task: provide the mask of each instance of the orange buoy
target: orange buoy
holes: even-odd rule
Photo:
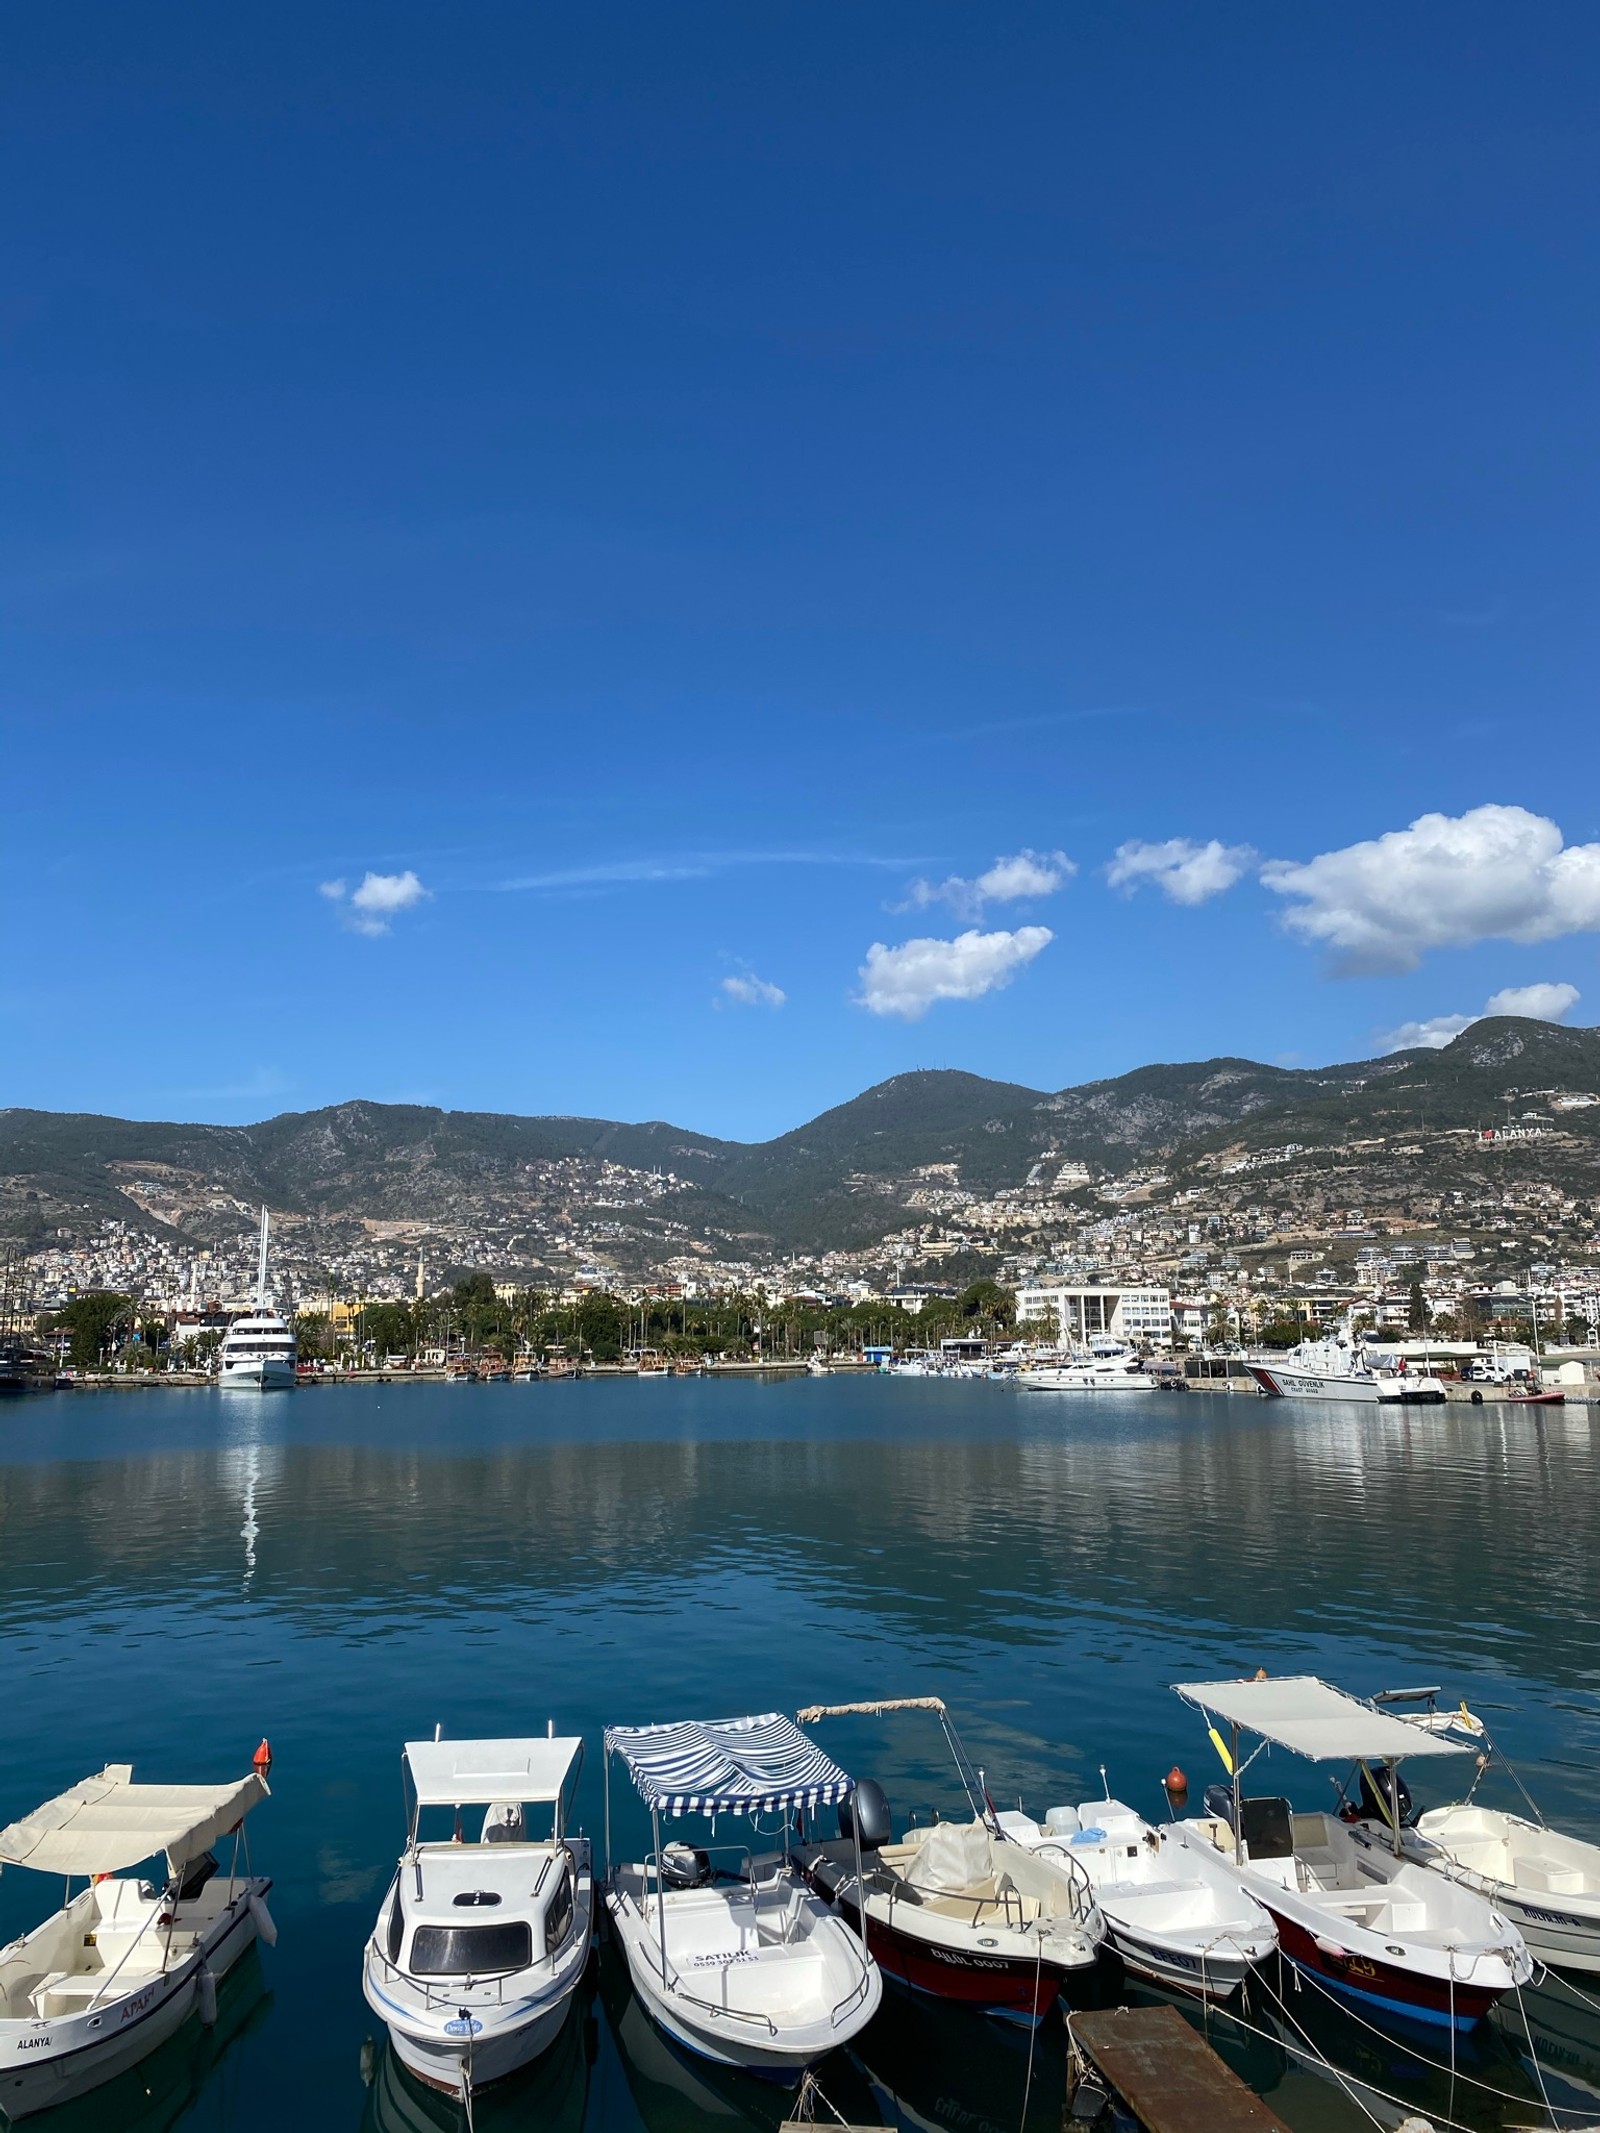
[[[263,1737],[253,1757],[253,1765],[257,1772],[263,1775],[270,1770],[273,1758],[268,1740]]]
[[[1187,1777],[1181,1767],[1175,1764],[1162,1782],[1169,1802],[1174,1812],[1187,1802],[1189,1789]]]

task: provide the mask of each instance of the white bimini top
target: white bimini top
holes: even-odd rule
[[[131,1765],[108,1765],[0,1832],[0,1862],[68,1876],[113,1874],[164,1851],[175,1873],[206,1852],[270,1792],[259,1773],[221,1785],[134,1785]]]
[[[405,1743],[404,1753],[410,1769],[418,1806],[459,1806],[514,1801],[527,1806],[558,1803],[568,1777],[583,1748],[581,1737],[533,1737],[522,1739],[443,1740]]]
[[[1354,1761],[1464,1753],[1467,1745],[1440,1738],[1308,1675],[1275,1679],[1175,1684],[1175,1693],[1208,1715],[1219,1717],[1314,1761]]]

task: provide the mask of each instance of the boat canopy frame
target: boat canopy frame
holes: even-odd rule
[[[1382,1808],[1396,1857],[1401,1851],[1400,1819],[1393,1778],[1401,1760],[1414,1756],[1457,1755],[1470,1752],[1467,1743],[1427,1731],[1310,1675],[1272,1677],[1261,1675],[1236,1680],[1172,1684],[1173,1691],[1208,1719],[1208,1734],[1231,1780],[1235,1861],[1243,1861],[1241,1781],[1245,1772],[1267,1746],[1278,1745],[1311,1761],[1354,1762],[1371,1779],[1371,1764],[1382,1762],[1390,1778],[1389,1786],[1371,1785]],[[1242,1759],[1238,1749],[1241,1730],[1257,1735],[1257,1747]],[[1215,1722],[1222,1718],[1231,1728],[1231,1746],[1224,1742]]]
[[[960,1782],[976,1820],[985,1823],[999,1840],[1009,1841],[989,1797],[983,1770],[972,1763],[943,1699],[935,1695],[863,1700],[836,1704],[807,1706],[796,1712],[799,1725],[814,1725],[822,1719],[856,1715],[877,1716],[910,1711],[927,1711],[937,1716]]]

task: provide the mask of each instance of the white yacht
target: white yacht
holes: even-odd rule
[[[1134,1351],[1121,1342],[1106,1341],[1093,1343],[1087,1351],[1074,1352],[1061,1362],[1034,1361],[1018,1371],[1014,1382],[1022,1389],[1033,1391],[1115,1393],[1157,1391],[1157,1380],[1144,1368]]]
[[[267,1280],[270,1215],[264,1206],[261,1213],[259,1258],[255,1302],[249,1313],[233,1322],[223,1340],[218,1355],[218,1377],[221,1385],[260,1389],[293,1389],[297,1380],[297,1351],[292,1327],[269,1306]]]
[[[365,1950],[363,1983],[366,2000],[386,2026],[398,2058],[422,2081],[470,2104],[478,2090],[528,2064],[556,2042],[589,1957],[593,1907],[590,1845],[565,1831],[565,1808],[582,1758],[582,1740],[545,1738],[408,1742],[403,1753],[413,1797],[407,1844]],[[452,1816],[449,1834],[425,1840],[421,1817],[433,1809]],[[551,1834],[529,1836],[528,1809],[550,1809]],[[463,1808],[483,1810],[475,1842],[464,1837]]]
[[[145,2059],[197,2012],[208,2027],[217,2019],[217,1984],[257,1937],[271,1945],[277,1936],[265,1903],[271,1880],[239,1872],[243,1817],[269,1793],[259,1772],[221,1785],[135,1785],[130,1764],[107,1766],[0,1832],[0,1861],[65,1880],[62,1906],[38,1927],[0,1949],[0,2118],[13,2122],[85,2094]],[[125,1871],[163,1854],[163,1868],[150,1880]],[[221,1872],[214,1850],[231,1837],[232,1860]]]

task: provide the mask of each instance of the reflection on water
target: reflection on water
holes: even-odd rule
[[[0,1450],[0,1610],[10,1721],[0,1738],[0,1820],[110,1759],[132,1758],[147,1776],[209,1775],[244,1767],[263,1733],[274,1743],[273,1801],[251,1820],[258,1861],[278,1879],[271,2016],[240,2046],[253,2070],[228,2124],[349,2128],[410,2096],[380,2054],[370,2090],[360,2088],[359,1949],[402,1834],[398,1746],[407,1735],[573,1728],[592,1744],[579,1813],[596,1828],[601,1724],[935,1690],[947,1696],[998,1800],[1042,1807],[1112,1788],[1155,1813],[1159,1775],[1176,1757],[1202,1782],[1211,1750],[1167,1684],[1186,1675],[1310,1666],[1358,1690],[1426,1678],[1484,1708],[1552,1817],[1595,1836],[1594,1439],[1588,1410],[1337,1412],[1218,1397],[1053,1404],[997,1386],[833,1379],[783,1386],[683,1383],[322,1390],[268,1403],[195,1394],[46,1398],[8,1415]],[[863,2047],[857,2115],[969,2130],[1060,2114],[1061,2037],[1050,2028],[1018,2065],[1012,2039],[896,2004]],[[604,2128],[687,2123],[681,2063],[636,2037],[601,1985],[573,2121]],[[935,1730],[860,1719],[830,1730],[829,1750],[883,1780],[896,1807],[958,1804]],[[1337,2093],[1290,2062],[1250,2072],[1296,2131],[1365,2123]],[[1600,2037],[1542,1993],[1528,2007],[1571,2093],[1600,2088]],[[49,1900],[10,1873],[0,1881],[0,1936],[32,1921]],[[1279,1756],[1273,1778],[1308,1807],[1331,1797],[1324,1772]],[[772,2097],[736,2087],[714,2109],[764,2127]],[[1507,2090],[1536,2097],[1519,2054],[1502,2038]],[[549,2098],[527,2122],[568,2122]]]

